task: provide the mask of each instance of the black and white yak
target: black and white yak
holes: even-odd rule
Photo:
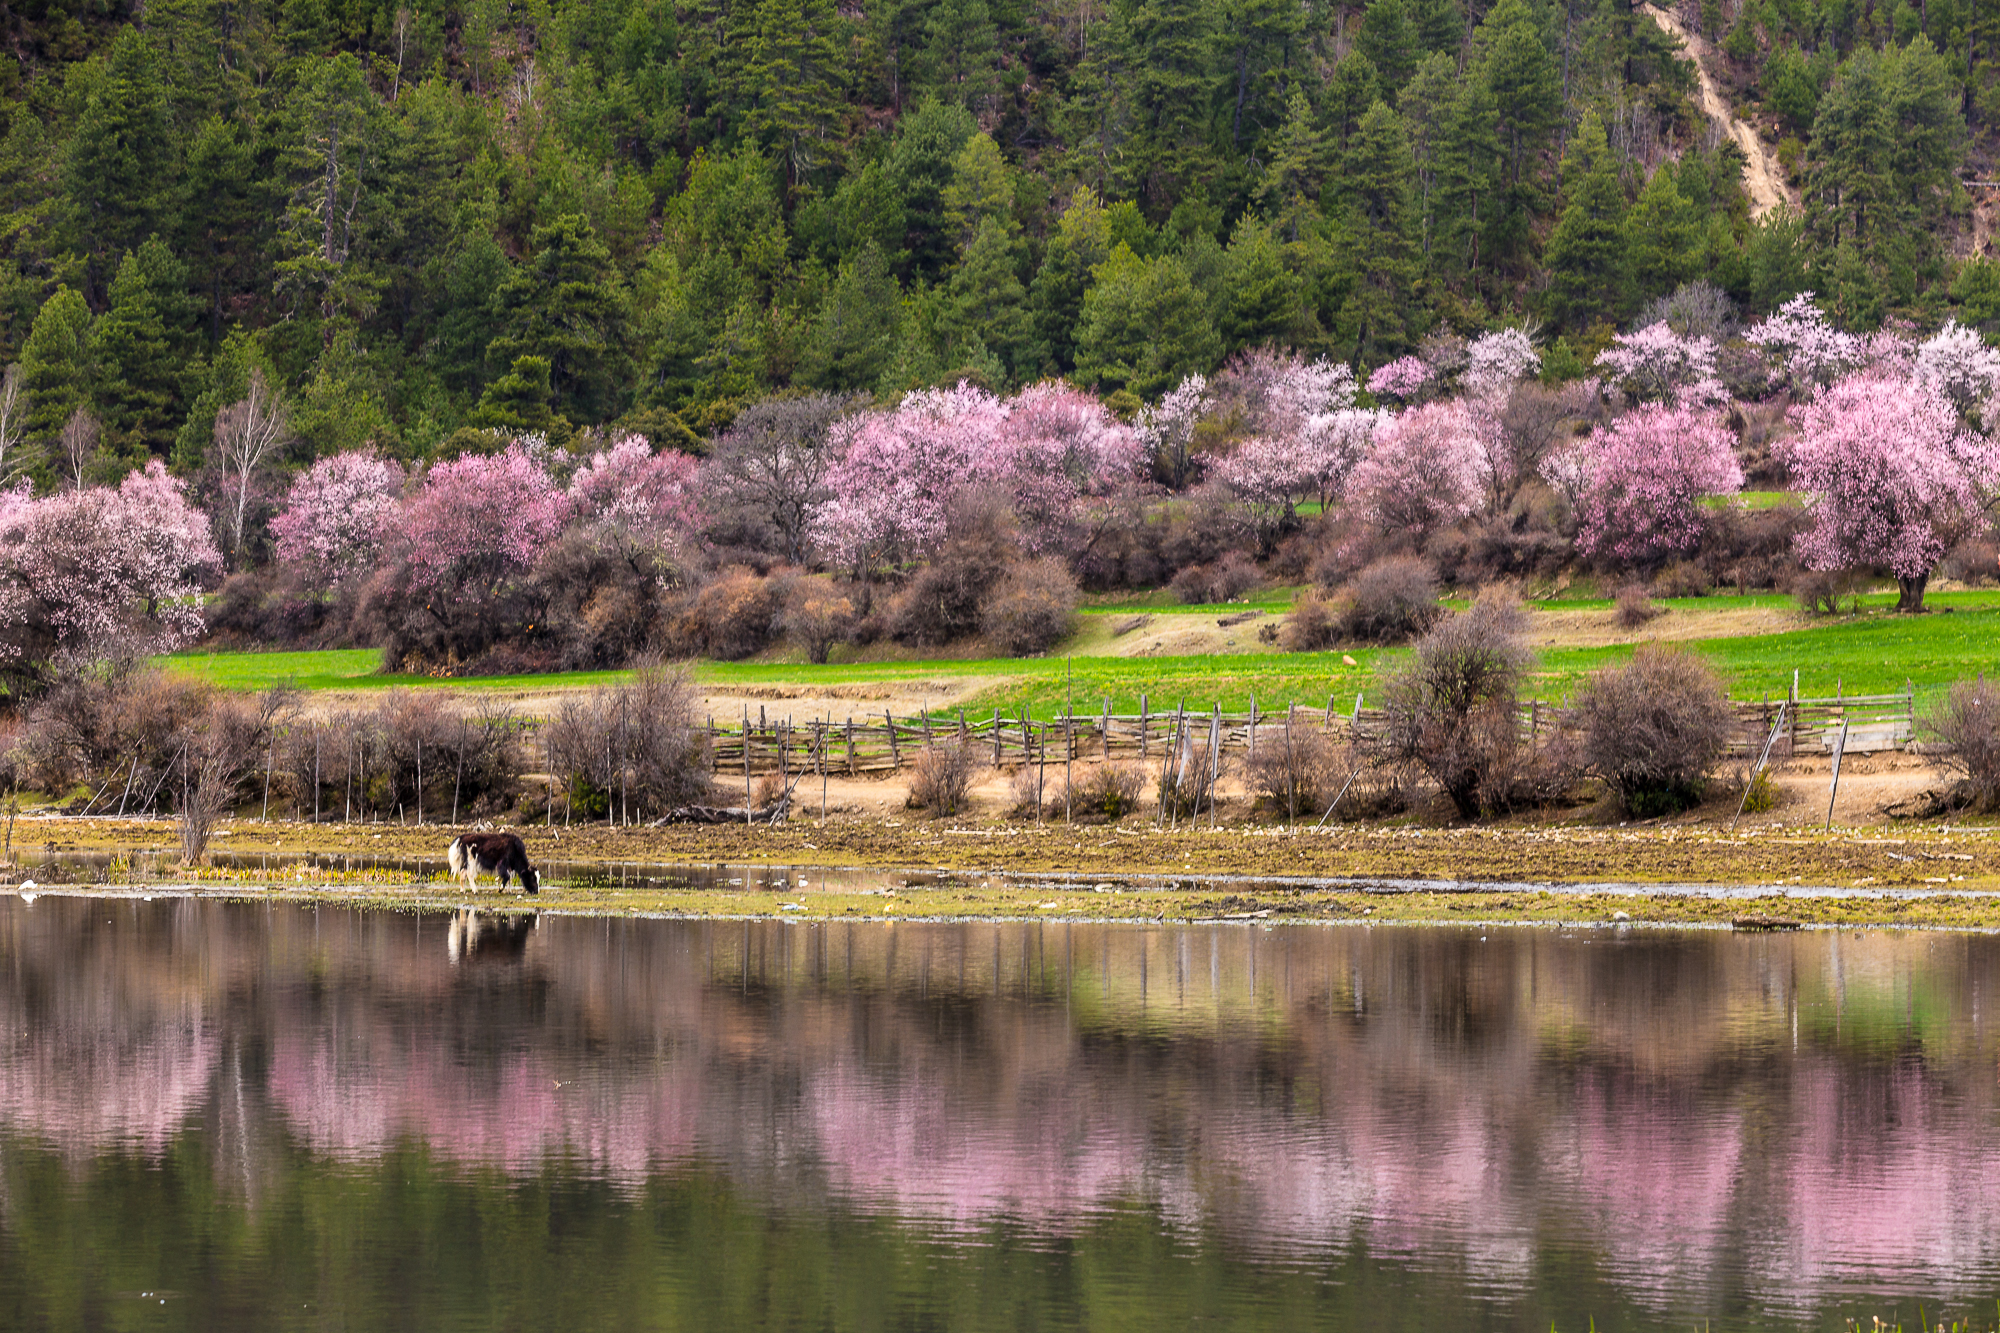
[[[539,886],[538,874],[530,865],[522,838],[511,833],[475,832],[456,836],[448,847],[448,864],[452,874],[465,876],[469,890],[476,889],[476,878],[481,871],[496,874],[500,888],[505,889],[513,876],[518,875],[527,894],[537,894]]]

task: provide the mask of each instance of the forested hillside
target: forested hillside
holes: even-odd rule
[[[1580,372],[1647,301],[1706,277],[1755,317],[1809,287],[1846,327],[2000,315],[2000,270],[1957,263],[1972,213],[1959,173],[2000,114],[2000,8],[1958,0],[1701,0],[1682,19],[1719,43],[1719,77],[1779,146],[1805,205],[1751,220],[1738,150],[1694,106],[1694,72],[1659,26],[1621,0],[1109,0],[689,0],[477,0],[418,8],[374,0],[31,0],[0,13],[0,359],[20,365],[0,469],[27,464],[38,481],[114,479],[151,455],[194,473],[223,406],[244,400],[256,371],[289,414],[288,466],[368,443],[411,460],[495,447],[511,434],[616,424],[695,451],[753,400],[789,387],[878,396],[967,378],[1000,392],[1050,376],[1148,401],[1247,347],[1274,343],[1369,370],[1414,349],[1423,336],[1540,321],[1548,376]],[[102,432],[61,446],[80,407]]]

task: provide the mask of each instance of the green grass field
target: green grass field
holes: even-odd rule
[[[696,668],[701,681],[720,688],[772,685],[819,687],[874,682],[978,678],[990,680],[965,703],[969,714],[1057,716],[1071,698],[1080,712],[1096,712],[1108,696],[1115,712],[1136,712],[1143,694],[1149,708],[1207,707],[1280,709],[1293,700],[1306,707],[1347,709],[1376,686],[1378,671],[1403,650],[1366,648],[1315,654],[1251,651],[1197,656],[1113,657],[1090,652],[1109,640],[1109,626],[1091,616],[1077,638],[1083,655],[1022,659],[918,659],[813,665],[783,662],[703,663]],[[1696,640],[1688,646],[1713,661],[1738,697],[1783,696],[1795,672],[1806,696],[1897,692],[1913,681],[1921,698],[1978,672],[2000,670],[2000,591],[1936,594],[1936,613],[1914,618],[1888,614],[1889,594],[1866,598],[1864,612],[1781,633]],[[622,673],[604,672],[446,680],[376,674],[380,655],[369,649],[314,652],[187,653],[164,659],[168,669],[231,689],[256,690],[287,682],[303,689],[364,689],[442,685],[472,689],[529,689],[597,684],[619,679]],[[1571,694],[1593,669],[1629,657],[1631,645],[1540,648],[1533,692],[1552,701]],[[1669,604],[1691,612],[1789,605],[1782,597],[1761,596],[1692,599]],[[1609,603],[1585,600],[1547,605],[1582,610]]]

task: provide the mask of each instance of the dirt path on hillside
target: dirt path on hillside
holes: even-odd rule
[[[1651,4],[1641,4],[1641,9],[1661,28],[1678,39],[1695,62],[1698,76],[1700,106],[1708,117],[1720,126],[1745,154],[1744,184],[1752,199],[1752,217],[1761,218],[1784,202],[1797,209],[1801,200],[1786,182],[1783,167],[1755,129],[1734,115],[1709,71],[1719,58],[1710,43],[1688,31],[1676,16]]]

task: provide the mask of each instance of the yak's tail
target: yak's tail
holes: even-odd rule
[[[449,870],[455,876],[464,872],[468,859],[463,843],[463,839],[455,837],[449,845],[447,854]]]

